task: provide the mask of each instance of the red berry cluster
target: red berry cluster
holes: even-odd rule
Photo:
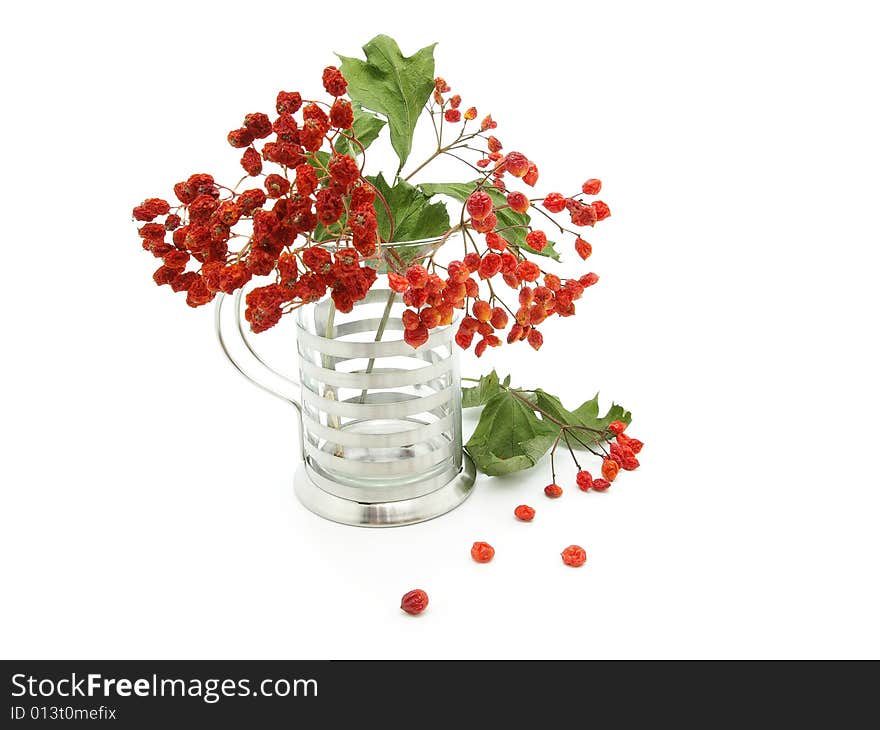
[[[566,279],[543,270],[528,254],[541,253],[549,243],[545,231],[529,226],[503,225],[497,213],[508,209],[523,215],[531,210],[545,216],[560,232],[574,235],[574,249],[583,260],[589,257],[593,247],[576,232],[568,229],[549,215],[567,210],[575,227],[591,226],[610,215],[609,207],[601,201],[585,202],[580,196],[597,194],[602,186],[599,180],[589,179],[577,194],[567,197],[557,193],[531,200],[523,191],[509,190],[505,180],[508,175],[531,187],[538,183],[538,166],[519,151],[502,152],[503,144],[489,132],[498,126],[491,116],[484,117],[477,131],[467,132],[467,123],[479,116],[474,106],[461,113],[461,96],[447,94],[452,90],[444,78],[436,78],[431,113],[441,118],[438,139],[439,146],[443,124],[465,122],[457,138],[438,151],[479,149],[481,156],[472,167],[482,175],[465,203],[461,229],[465,242],[464,257],[448,262],[444,276],[438,275],[433,255],[427,261],[430,273],[420,263],[392,282],[392,287],[403,294],[409,309],[404,318],[408,341],[416,347],[425,341],[431,328],[451,323],[453,309],[466,310],[457,330],[456,343],[465,350],[474,344],[478,358],[489,348],[526,340],[536,351],[544,342],[538,327],[550,316],[568,317],[575,313],[575,302],[600,278],[593,272]],[[506,302],[494,283],[499,279],[517,294],[514,305]]]
[[[329,294],[340,311],[347,312],[374,286],[381,257],[377,210],[394,222],[388,203],[362,175],[362,162],[334,150],[341,138],[363,149],[353,130],[354,110],[345,95],[348,85],[338,68],[326,67],[321,78],[330,101],[307,100],[298,92],[279,91],[273,116],[260,112],[246,114],[241,125],[227,134],[229,145],[242,150],[241,165],[246,174],[233,189],[218,184],[210,174],[198,173],[173,186],[179,205],[151,197],[133,209],[144,247],[163,262],[153,275],[156,283],[186,294],[186,301],[192,308],[209,303],[218,292],[233,293],[255,277],[272,276],[275,280],[248,293],[246,317],[255,333],[273,327],[283,315]],[[431,329],[452,324],[457,309],[462,311],[455,338],[458,345],[481,356],[489,347],[524,341],[537,350],[544,344],[540,326],[549,316],[571,317],[585,289],[599,281],[594,272],[564,278],[543,269],[533,258],[549,246],[547,233],[518,216],[512,225],[506,213],[542,215],[562,234],[572,234],[574,251],[585,260],[593,249],[578,233],[551,216],[567,211],[574,227],[592,226],[611,214],[605,202],[583,198],[600,192],[601,181],[590,178],[574,196],[554,193],[532,199],[524,191],[508,189],[507,180],[515,179],[532,188],[540,178],[537,165],[519,151],[504,152],[491,115],[477,122],[477,108],[464,106],[443,78],[436,78],[429,112],[437,134],[438,151],[408,178],[441,153],[455,156],[480,176],[466,200],[459,224],[447,231],[430,253],[407,268],[390,265],[389,287],[403,295],[405,340],[416,349],[427,341]],[[444,265],[434,259],[455,232],[465,240],[462,255]],[[453,142],[443,143],[444,124],[459,131]],[[476,150],[480,157],[472,163],[459,156]],[[239,186],[258,177],[259,184],[239,192]]]
[[[594,478],[589,471],[581,469],[580,465],[576,463],[579,470],[576,477],[576,484],[579,489],[584,492],[592,490],[598,492],[607,491],[621,469],[628,471],[633,471],[641,465],[636,457],[644,445],[640,440],[627,436],[624,432],[626,424],[620,421],[613,421],[608,426],[607,435],[610,441],[608,448],[603,453],[592,452],[603,457],[601,468],[602,478]],[[545,488],[546,496],[561,496],[562,490],[554,483]],[[551,452],[551,465],[554,456]]]
[[[247,297],[246,317],[255,333],[276,325],[282,315],[329,293],[339,311],[348,312],[369,290],[377,278],[376,269],[364,263],[377,257],[379,238],[374,202],[378,192],[364,180],[355,158],[334,152],[335,141],[346,136],[355,146],[352,103],[343,97],[348,85],[337,67],[327,67],[323,74],[324,89],[333,97],[331,102],[305,101],[299,92],[278,92],[274,119],[262,112],[246,114],[242,125],[227,135],[230,146],[244,149],[240,162],[246,174],[239,183],[262,175],[261,186],[239,191],[217,184],[211,174],[195,174],[173,187],[179,206],[152,197],[133,209],[134,219],[145,223],[139,230],[145,249],[164,262],[154,274],[155,283],[187,292],[187,303],[193,308],[210,302],[218,292],[230,293],[246,285],[252,277],[274,275],[274,282],[252,290]],[[315,244],[315,231],[321,226],[327,233],[319,246]],[[264,173],[264,163],[277,165],[277,172]],[[315,154],[324,147],[329,151],[324,157]]]

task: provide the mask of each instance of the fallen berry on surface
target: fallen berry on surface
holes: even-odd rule
[[[416,589],[405,594],[401,601],[401,609],[405,612],[411,615],[417,615],[423,612],[429,603],[429,599],[427,594],[424,590]]]
[[[552,498],[557,498],[561,496],[563,492],[562,488],[556,484],[550,484],[544,488],[544,492],[547,497]]]
[[[576,545],[570,545],[562,551],[561,556],[564,563],[569,566],[574,567],[580,567],[585,563],[587,558],[585,550],[581,547]]]
[[[527,522],[531,522],[535,515],[535,510],[531,507],[527,505],[520,505],[515,508],[514,513],[515,517],[521,521]]]
[[[493,559],[495,552],[494,548],[488,543],[479,541],[474,543],[471,549],[471,556],[473,560],[479,563],[488,563]]]

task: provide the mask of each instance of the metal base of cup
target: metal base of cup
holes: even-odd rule
[[[470,457],[464,452],[462,468],[458,475],[445,485],[425,495],[410,499],[375,503],[364,503],[335,496],[315,485],[310,478],[304,464],[300,465],[294,478],[294,489],[299,500],[307,509],[321,517],[343,524],[366,527],[387,527],[402,526],[426,521],[447,513],[463,502],[470,494],[476,478],[476,469]]]

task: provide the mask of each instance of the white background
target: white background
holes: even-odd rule
[[[18,3],[6,9],[0,51],[4,72],[2,213],[4,311],[0,651],[5,658],[872,657],[878,656],[877,307],[878,223],[877,42],[869,3],[554,3],[515,7],[509,3],[94,3]],[[214,344],[210,309],[193,310],[149,279],[155,263],[140,249],[129,210],[146,196],[171,195],[171,184],[197,170],[236,180],[238,156],[224,141],[245,112],[270,109],[278,88],[320,92],[320,72],[337,51],[352,55],[378,31],[397,37],[406,53],[437,40],[437,69],[465,99],[499,120],[498,137],[539,162],[545,189],[570,190],[588,177],[600,177],[614,216],[594,231],[591,266],[603,279],[579,304],[580,316],[546,329],[542,352],[516,348],[462,363],[469,375],[497,367],[523,386],[547,386],[573,405],[597,390],[634,411],[633,433],[646,442],[640,471],[623,475],[606,495],[578,492],[565,465],[562,500],[543,498],[549,465],[506,481],[482,478],[472,499],[449,516],[418,526],[381,532],[336,526],[310,515],[294,499],[290,483],[296,464],[294,412],[238,378]],[[399,597],[414,586],[430,592],[430,609],[415,620],[398,611]],[[580,571],[563,567],[557,553],[571,542],[585,546],[590,560]],[[478,538],[496,545],[495,562],[477,566],[468,555]],[[514,522],[510,511],[524,501],[539,509],[532,525]]]

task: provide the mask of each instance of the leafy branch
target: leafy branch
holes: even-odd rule
[[[463,408],[484,406],[477,427],[465,447],[480,470],[487,475],[500,476],[533,467],[547,452],[551,451],[551,462],[560,443],[565,443],[577,465],[574,449],[584,449],[600,457],[606,454],[605,443],[615,436],[608,426],[615,420],[630,424],[631,413],[614,403],[604,415],[599,414],[598,394],[573,410],[566,409],[559,398],[541,389],[512,388],[509,376],[501,380],[494,370],[478,380],[463,378],[477,385],[463,389],[462,398]],[[555,480],[555,462],[551,464]]]

